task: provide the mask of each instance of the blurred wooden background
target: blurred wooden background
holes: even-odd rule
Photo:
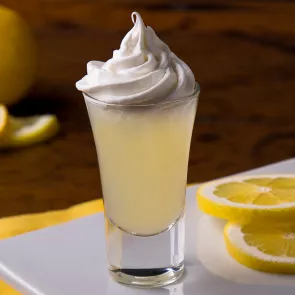
[[[199,182],[241,171],[295,156],[295,4],[291,1],[257,1],[141,0],[34,0],[2,0],[1,4],[15,9],[27,20],[32,27],[39,45],[39,74],[36,86],[24,101],[10,110],[15,114],[26,114],[52,112],[57,114],[61,122],[62,130],[59,136],[47,143],[25,149],[0,154],[0,216],[62,208],[101,196],[94,144],[82,96],[75,88],[74,83],[85,74],[87,60],[106,60],[111,57],[112,51],[118,47],[123,36],[133,26],[129,15],[135,10],[141,13],[146,25],[150,25],[178,56],[190,65],[202,89],[193,138],[188,178],[188,182]]]

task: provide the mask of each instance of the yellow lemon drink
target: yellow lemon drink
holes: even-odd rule
[[[170,227],[182,214],[184,207],[188,160],[191,137],[196,107],[196,98],[192,98],[185,101],[149,106],[144,106],[121,108],[104,106],[91,103],[87,103],[99,159],[103,192],[105,197],[104,202],[108,218],[117,226],[127,232],[144,236],[157,234]]]

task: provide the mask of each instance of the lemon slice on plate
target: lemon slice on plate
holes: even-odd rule
[[[4,134],[7,124],[8,120],[8,112],[5,106],[1,104],[0,105],[0,135]]]
[[[250,268],[261,271],[275,273],[280,273],[295,274],[295,225],[287,224],[274,224],[270,223],[263,225],[256,224],[240,225],[237,223],[229,222],[224,229],[224,236],[228,252],[238,262]]]
[[[201,186],[197,193],[198,204],[201,210],[206,213],[216,217],[234,221],[250,222],[254,220],[269,219],[287,221],[291,220],[295,221],[295,175],[258,175],[256,176],[238,176],[210,182]]]
[[[40,115],[42,116],[22,117],[17,117],[9,116],[8,121],[6,128],[5,134],[0,137],[0,148],[5,148],[22,147],[30,145],[44,141],[52,137],[58,132],[59,128],[59,124],[56,116],[52,115]]]

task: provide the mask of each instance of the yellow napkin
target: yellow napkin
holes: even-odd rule
[[[103,211],[103,204],[102,200],[96,200],[76,205],[66,210],[54,211],[43,213],[10,217],[2,219],[0,219],[0,239],[3,239],[21,234],[43,228],[50,226],[55,225],[69,221],[77,218],[89,215],[99,212]],[[7,295],[20,295],[20,293],[16,291],[4,282],[0,280],[0,294]]]

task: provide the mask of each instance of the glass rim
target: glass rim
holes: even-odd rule
[[[124,107],[128,108],[137,107],[137,108],[142,107],[150,107],[163,106],[172,105],[189,101],[195,98],[198,98],[200,93],[200,86],[196,81],[195,83],[195,87],[193,93],[188,96],[183,96],[182,99],[173,100],[169,101],[164,101],[156,103],[130,104],[126,104],[108,103],[97,99],[84,92],[82,92],[84,96],[84,98],[91,102],[92,103],[99,105],[113,107]]]

